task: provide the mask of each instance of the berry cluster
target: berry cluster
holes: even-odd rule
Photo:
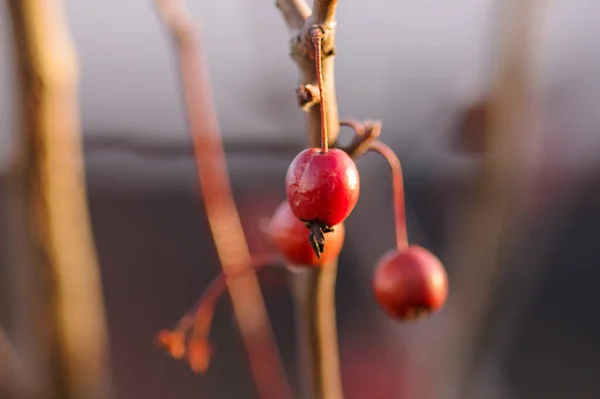
[[[289,166],[285,179],[287,200],[280,204],[264,230],[280,257],[288,264],[300,267],[325,267],[338,257],[343,247],[345,235],[344,222],[356,206],[360,192],[360,180],[358,170],[353,159],[369,151],[378,152],[391,166],[394,191],[394,205],[396,229],[396,247],[383,255],[376,265],[372,285],[375,299],[388,316],[401,321],[417,319],[440,309],[445,303],[448,293],[448,281],[445,269],[439,259],[422,247],[408,244],[405,216],[404,191],[401,164],[395,153],[386,145],[378,139],[381,129],[381,123],[348,121],[341,123],[353,128],[356,134],[355,140],[346,148],[329,148],[321,68],[321,36],[314,34],[315,60],[320,94],[321,122],[321,148],[307,148],[296,156]],[[255,257],[250,265],[233,275],[220,275],[214,280],[195,307],[181,319],[174,329],[161,331],[157,338],[157,343],[168,351],[171,356],[180,359],[185,358],[194,371],[203,372],[207,369],[211,352],[208,342],[209,331],[216,303],[226,288],[227,280],[239,277],[249,270],[253,270],[276,263],[276,259],[270,257]]]

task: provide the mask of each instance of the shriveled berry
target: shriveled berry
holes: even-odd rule
[[[344,221],[350,214],[358,201],[360,188],[359,174],[353,159],[340,149],[331,149],[325,152],[318,148],[310,148],[299,153],[289,166],[286,177],[286,192],[290,207],[294,215],[302,221],[318,222],[326,226],[334,226]]]
[[[406,250],[400,252],[396,250],[391,251],[383,256],[376,267],[373,282],[373,289],[375,297],[379,304],[388,315],[396,319],[405,320],[415,319],[441,309],[445,302],[448,294],[448,282],[446,272],[440,260],[427,250],[419,246],[413,245]]]
[[[188,363],[193,371],[197,373],[204,373],[207,371],[210,361],[212,350],[208,343],[205,339],[193,339],[188,343],[187,359]]]
[[[319,258],[310,243],[308,238],[311,231],[307,228],[306,224],[298,219],[293,213],[287,201],[284,201],[279,205],[269,223],[268,228],[268,232],[275,246],[282,256],[289,262],[297,265],[322,266],[337,258],[343,246],[345,234],[345,229],[343,223],[332,227],[332,231],[326,234],[327,240],[327,244]]]

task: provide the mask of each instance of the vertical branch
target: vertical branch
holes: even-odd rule
[[[302,381],[304,385],[304,397],[312,399],[343,399],[339,361],[335,304],[335,288],[337,276],[337,261],[318,269],[305,268],[291,274],[294,298],[297,315],[298,347],[301,363]],[[306,129],[309,146],[320,147],[321,139],[321,113],[318,102],[314,95],[318,86],[318,79],[315,66],[315,51],[310,30],[316,27],[322,31],[322,58],[323,93],[327,100],[324,104],[329,142],[331,146],[336,142],[339,132],[339,120],[334,77],[335,31],[336,24],[335,17],[337,0],[315,0],[312,15],[308,15],[310,9],[303,0],[277,0],[276,4],[282,12],[291,36],[290,47],[292,57],[298,67],[299,79],[298,101],[306,113]],[[307,93],[310,100],[307,104]]]
[[[451,309],[458,330],[456,335],[451,335],[453,342],[445,344],[456,351],[450,359],[456,363],[447,366],[451,371],[447,384],[457,384],[455,397],[465,398],[469,382],[469,376],[476,354],[477,341],[482,331],[485,314],[488,310],[500,267],[514,244],[515,233],[518,229],[517,211],[521,205],[528,175],[527,144],[526,138],[532,129],[530,79],[529,75],[532,32],[532,18],[538,2],[534,0],[511,0],[502,2],[500,20],[500,46],[493,85],[488,109],[483,163],[479,172],[476,195],[463,224],[451,232],[450,236],[457,238],[450,248],[449,261],[457,270],[453,290],[457,295]]]
[[[18,354],[12,345],[4,331],[0,327],[0,397],[23,398],[33,398],[32,388],[28,383],[23,365]]]
[[[302,397],[306,399],[343,399],[339,361],[339,352],[337,336],[335,300],[335,287],[337,272],[337,261],[318,269],[305,267],[292,269],[291,279],[296,314],[298,351],[302,385],[301,389]]]
[[[318,27],[323,31],[322,48],[323,57],[322,62],[322,70],[324,87],[323,91],[327,98],[326,107],[329,142],[330,147],[336,142],[339,132],[339,119],[334,77],[335,33],[336,24],[335,17],[335,12],[337,1],[333,0],[325,1],[315,1],[315,12],[308,17],[306,12],[310,9],[303,0],[278,0],[277,4],[288,26],[291,37],[290,42],[291,55],[297,66],[299,73],[299,84],[298,99],[300,104],[305,104],[306,100],[302,99],[302,93],[315,93],[318,83],[315,67],[314,48],[309,32],[311,28]],[[306,125],[307,137],[310,147],[320,147],[321,115],[317,98],[310,105],[303,108],[306,113]],[[299,17],[304,19],[303,25],[299,24]]]
[[[200,42],[190,16],[181,0],[156,0],[156,6],[166,27],[170,32],[176,46],[182,87],[189,126],[193,142],[199,180],[207,216],[223,271],[227,275],[235,274],[251,262],[251,256],[234,200],[229,180],[224,150],[211,90],[203,55],[199,48]],[[260,395],[264,398],[280,399],[292,396],[276,345],[258,280],[254,271],[249,271],[245,275],[227,282],[235,313],[248,354],[251,367]]]
[[[79,121],[77,90],[77,64],[76,55],[69,35],[61,0],[13,0],[8,2],[11,11],[14,36],[17,42],[18,70],[21,74],[24,133],[21,137],[22,145],[23,178],[27,181],[22,198],[28,197],[31,215],[33,232],[32,245],[41,256],[48,290],[56,364],[52,367],[58,392],[64,398],[106,398],[109,392],[109,383],[107,343],[100,278],[87,207]]]

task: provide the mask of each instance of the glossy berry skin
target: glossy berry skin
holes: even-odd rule
[[[295,216],[303,221],[310,221],[322,223],[328,226],[334,226],[344,221],[350,214],[354,208],[359,198],[360,184],[358,171],[354,162],[344,151],[337,149],[331,149],[324,153],[318,148],[310,148],[299,153],[289,166],[286,177],[286,192],[291,209]]]
[[[268,232],[275,246],[282,256],[289,262],[296,265],[319,267],[324,265],[336,259],[339,255],[343,246],[345,235],[345,229],[343,224],[333,226],[334,231],[326,234],[327,244],[322,255],[318,258],[308,240],[309,231],[304,222],[301,221],[293,214],[288,202],[284,201],[277,208],[268,226]]]
[[[376,267],[373,280],[373,289],[375,297],[379,304],[390,317],[401,320],[408,320],[415,319],[440,309],[445,303],[448,293],[448,282],[446,272],[440,260],[427,250],[419,246],[414,245],[403,251],[392,250],[383,256]]]

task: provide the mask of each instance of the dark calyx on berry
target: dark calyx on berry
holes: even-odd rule
[[[328,233],[334,232],[333,228],[321,222],[315,221],[305,221],[306,225],[309,230],[308,238],[311,245],[318,259],[323,252],[325,247],[325,234]]]

